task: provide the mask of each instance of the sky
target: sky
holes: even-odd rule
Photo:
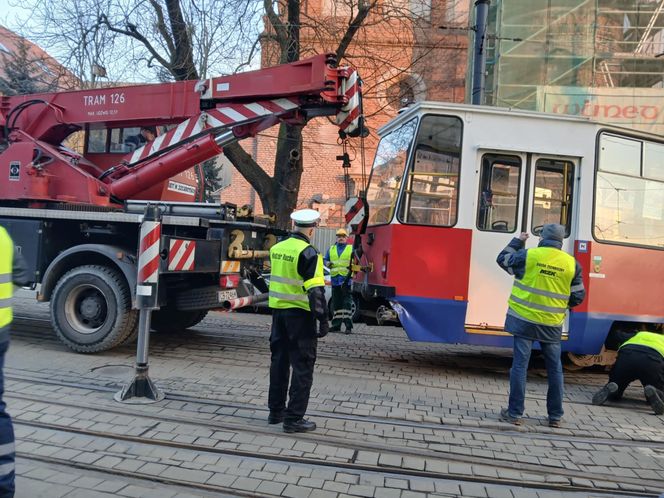
[[[255,25],[245,22],[243,30],[234,32],[243,34],[237,35],[222,26],[227,23],[208,25],[208,29],[216,29],[215,40],[211,45],[212,49],[208,58],[207,74],[202,74],[206,66],[198,67],[201,78],[234,72],[244,60],[249,50],[234,50],[234,39],[243,40],[243,46],[250,47],[262,29],[261,17],[259,13],[252,18],[258,21]],[[123,41],[116,41],[113,51],[105,51],[108,58],[96,61],[107,69],[108,76],[111,80],[129,82],[153,82],[159,80],[158,63],[153,63],[151,68],[148,63],[149,56],[140,43],[127,38]],[[49,54],[64,65],[74,52],[64,44],[56,43],[50,45],[34,33],[42,33],[41,27],[35,19],[39,16],[34,14],[36,5],[43,4],[44,0],[0,0],[0,24],[37,44]],[[254,56],[250,66],[244,66],[243,70],[257,69],[257,65],[260,64],[260,56]],[[132,21],[140,23],[140,9],[134,11]],[[217,1],[217,5],[233,5],[231,1],[227,3]],[[224,10],[215,11],[217,16],[224,16]],[[204,5],[211,6],[212,2],[207,3],[203,1],[196,6]],[[66,5],[66,0],[45,0],[49,1],[63,1]],[[233,14],[230,15],[222,19],[230,19]],[[165,56],[164,49],[158,49]],[[256,5],[263,3],[256,0]],[[81,71],[73,70],[78,75]],[[90,74],[84,78],[89,80]],[[216,19],[209,15],[209,19]],[[199,35],[203,32],[198,30]],[[228,51],[223,49],[229,47]]]

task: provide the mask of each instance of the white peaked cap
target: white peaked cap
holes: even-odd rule
[[[294,222],[296,226],[305,227],[311,227],[315,226],[320,218],[320,214],[318,211],[311,209],[302,209],[293,212],[290,216]]]

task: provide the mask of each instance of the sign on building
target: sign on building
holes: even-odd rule
[[[538,86],[538,110],[556,114],[565,114],[588,117],[593,120],[621,126],[629,127],[654,133],[664,135],[664,88],[618,88],[596,87]]]

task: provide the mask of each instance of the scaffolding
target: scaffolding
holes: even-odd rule
[[[490,8],[487,47],[487,64],[485,104],[535,110],[546,110],[546,96],[567,92],[583,105],[604,95],[616,99],[622,98],[625,105],[634,105],[635,98],[642,105],[658,97],[663,103],[664,91],[664,0],[494,0]],[[633,125],[640,127],[640,122],[635,118]]]

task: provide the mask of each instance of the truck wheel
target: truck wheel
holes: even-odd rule
[[[351,311],[352,317],[352,321],[355,323],[360,322],[361,318],[361,309],[360,307],[361,303],[360,298],[357,294],[353,294],[352,299]]]
[[[151,328],[156,331],[162,333],[174,333],[184,330],[197,324],[204,319],[208,312],[207,310],[202,310],[184,311],[166,307],[153,312],[151,318]]]
[[[136,326],[138,315],[137,311],[132,309],[130,291],[123,275],[118,271],[108,267],[97,265],[85,265],[71,270],[61,277],[54,289],[50,308],[51,316],[57,336],[65,345],[76,352],[89,353],[105,351],[121,343],[129,336]]]

